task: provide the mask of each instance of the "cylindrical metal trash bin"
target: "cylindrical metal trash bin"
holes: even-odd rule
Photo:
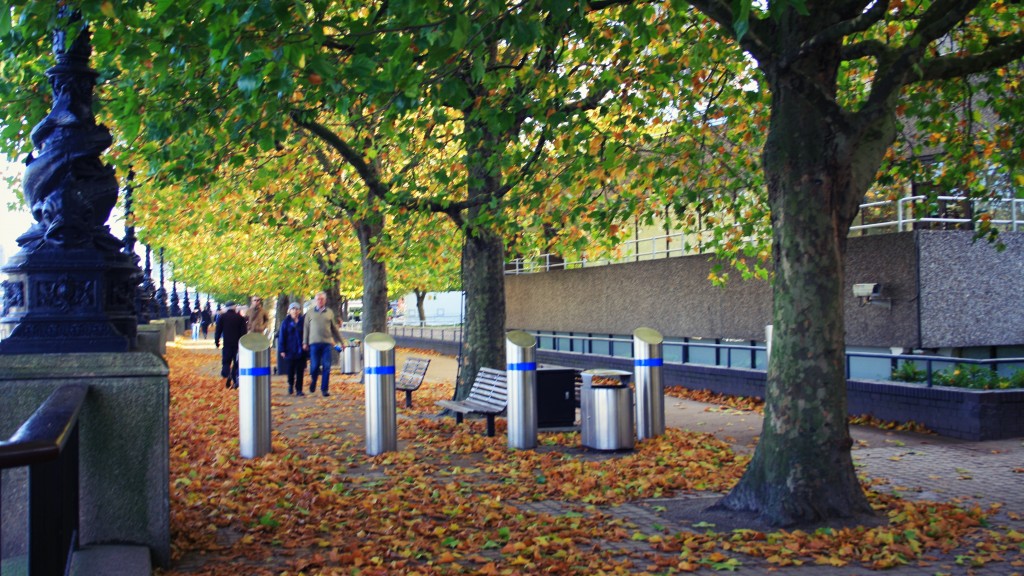
[[[506,348],[507,369],[506,379],[508,391],[507,400],[507,421],[508,447],[516,449],[531,449],[537,446],[536,361],[536,339],[530,334],[523,331],[514,330],[507,333]]]
[[[342,372],[345,374],[353,374],[357,373],[362,369],[361,344],[358,340],[351,339],[347,345],[343,352],[343,367]]]
[[[629,384],[631,373],[626,371],[607,369],[591,369],[582,372],[581,401],[581,441],[583,446],[600,450],[611,450],[632,449],[634,445],[634,427],[633,394]],[[596,378],[600,381],[597,385],[592,381]]]
[[[240,455],[245,458],[253,458],[263,456],[271,451],[271,397],[270,340],[261,333],[250,333],[241,337],[239,341],[238,363],[239,371],[239,390],[238,388]]]
[[[651,438],[665,434],[664,388],[662,375],[663,365],[662,349],[663,337],[659,332],[650,328],[641,327],[634,331],[634,364],[636,399],[636,430],[638,439]]]
[[[365,391],[366,449],[368,455],[376,455],[389,451],[397,451],[397,426],[395,392],[395,340],[387,334],[376,332],[367,335],[365,339],[365,367],[364,371]]]

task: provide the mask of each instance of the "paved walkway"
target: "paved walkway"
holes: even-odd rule
[[[981,442],[969,442],[916,433],[883,430],[855,425],[851,430],[854,438],[853,458],[859,472],[868,478],[889,480],[880,490],[895,492],[908,499],[959,503],[965,507],[1001,505],[1000,511],[989,519],[994,526],[1024,532],[1024,439]],[[671,428],[709,433],[731,444],[737,452],[751,452],[761,428],[761,417],[758,413],[667,397],[666,402],[666,425]],[[701,511],[715,496],[706,494],[634,502],[616,507],[601,507],[602,511],[622,519],[639,533],[668,534],[689,531],[700,532],[706,529],[696,521]],[[886,571],[890,574],[929,576],[943,574],[997,575],[1024,574],[1024,547],[1006,556],[1003,561],[972,568],[959,565],[955,554],[938,555],[926,566],[905,566]],[[782,568],[744,555],[742,565],[730,567],[733,574],[752,575],[787,573],[804,576],[869,574],[874,572],[859,566],[808,565]],[[456,367],[454,358],[432,355],[426,380],[453,382]],[[300,402],[341,402],[334,398],[291,399],[284,394],[282,377],[274,377],[274,407],[296,405]],[[570,509],[565,503],[554,501],[517,503],[524,511],[564,514]],[[275,417],[285,435],[301,434],[309,415],[307,411],[299,420]],[[363,423],[357,413],[347,410],[331,416],[351,419],[342,426],[356,436],[362,433]],[[606,542],[607,547],[635,552],[651,545],[643,540]],[[180,339],[176,346],[213,352],[209,342],[193,342]],[[395,364],[400,367],[406,355],[419,352],[398,349]],[[637,573],[646,573],[645,569],[638,567]]]

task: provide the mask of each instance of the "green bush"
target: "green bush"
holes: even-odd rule
[[[925,370],[917,367],[915,363],[905,361],[892,371],[891,378],[893,381],[906,382],[923,382],[927,379],[927,374]]]
[[[952,368],[934,373],[932,380],[935,385],[975,389],[991,390],[996,389],[1024,388],[1024,370],[1018,370],[1008,378],[1002,377],[996,372],[986,366],[976,365],[958,364]]]

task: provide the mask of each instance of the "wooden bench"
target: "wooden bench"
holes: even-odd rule
[[[395,384],[396,390],[400,390],[405,392],[405,404],[407,408],[412,408],[412,392],[417,390],[423,383],[427,369],[430,363],[430,359],[414,357],[408,357],[405,362]]]
[[[437,404],[456,413],[456,423],[462,423],[465,414],[483,414],[487,420],[487,435],[492,438],[495,434],[495,416],[506,409],[507,401],[507,384],[506,375],[504,371],[481,367],[466,399],[459,401],[437,400]]]

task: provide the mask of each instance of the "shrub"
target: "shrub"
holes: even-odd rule
[[[923,382],[927,379],[927,374],[925,370],[920,368],[913,362],[909,362],[905,361],[892,371],[891,379],[894,381],[905,382]]]
[[[996,372],[985,366],[977,365],[957,364],[953,368],[932,374],[934,385],[986,390],[1016,388],[1024,388],[1024,370],[1019,370],[1008,378],[1002,377]]]

